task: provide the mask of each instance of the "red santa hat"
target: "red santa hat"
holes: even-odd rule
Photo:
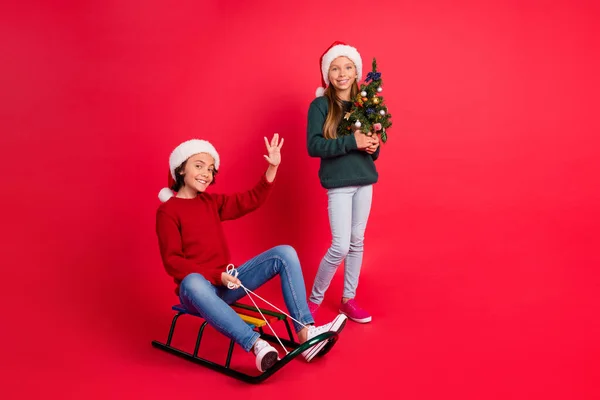
[[[362,60],[360,55],[356,48],[339,41],[335,41],[325,52],[321,57],[320,61],[320,65],[322,77],[321,87],[317,88],[316,93],[316,97],[323,96],[325,89],[330,82],[328,76],[330,66],[333,61],[340,56],[344,56],[351,60],[355,65],[357,72],[357,82],[362,78]]]
[[[160,190],[158,195],[160,202],[165,202],[174,196],[174,192],[169,188],[175,183],[176,178],[175,173],[175,169],[192,156],[201,153],[207,153],[213,157],[215,169],[218,170],[220,165],[220,158],[218,153],[212,144],[206,140],[192,139],[182,143],[173,150],[169,159],[169,167],[168,186]]]

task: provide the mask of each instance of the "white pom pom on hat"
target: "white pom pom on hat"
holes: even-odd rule
[[[174,192],[169,188],[165,187],[166,188],[162,188],[159,192],[158,197],[161,202],[165,202],[174,196]]]
[[[317,88],[315,92],[317,98],[323,96],[325,89],[330,82],[328,76],[330,66],[333,61],[340,56],[344,56],[351,60],[355,64],[357,72],[357,82],[362,78],[362,59],[356,48],[339,41],[335,41],[325,52],[321,57],[320,61],[321,75],[321,87]]]
[[[201,153],[206,153],[212,156],[214,160],[215,169],[218,170],[220,166],[220,157],[214,146],[209,141],[198,139],[192,139],[182,143],[175,148],[170,155],[169,160],[169,168],[170,172],[169,187],[176,180],[175,169],[192,156]],[[174,196],[174,192],[168,187],[164,187],[159,192],[158,197],[161,202],[165,202]]]

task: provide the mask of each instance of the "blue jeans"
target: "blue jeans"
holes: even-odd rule
[[[185,277],[181,283],[179,296],[181,302],[188,310],[197,312],[213,327],[226,336],[232,339],[246,351],[250,351],[260,334],[242,320],[238,314],[229,306],[244,297],[246,293],[243,288],[229,289],[225,286],[214,286],[199,273],[191,273]],[[305,325],[314,323],[306,301],[306,291],[300,263],[296,251],[291,246],[281,245],[268,250],[246,262],[237,268],[239,274],[238,278],[247,289],[254,291],[275,276],[279,275],[285,304],[291,316]],[[296,333],[304,327],[293,320]],[[261,307],[259,298],[253,297],[254,301]]]
[[[328,210],[332,241],[331,245],[320,263],[314,282],[310,297],[311,302],[319,304],[323,301],[324,296],[339,265],[345,260],[343,297],[353,299],[355,296],[362,264],[364,244],[364,235],[372,203],[373,185],[335,188],[328,190]]]

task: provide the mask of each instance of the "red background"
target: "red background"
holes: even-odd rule
[[[2,6],[1,104],[2,238],[2,390],[12,398],[154,398],[248,394],[259,396],[353,398],[373,393],[405,399],[597,398],[599,391],[598,253],[599,199],[598,5],[591,1],[507,1],[492,5],[476,1],[284,2],[144,1],[33,2]],[[377,57],[394,125],[377,163],[380,175],[367,232],[365,261],[357,299],[375,315],[371,325],[349,324],[335,350],[317,363],[293,362],[261,386],[253,388],[150,347],[151,339],[165,340],[175,296],[160,263],[153,223],[158,191],[164,186],[169,151],[183,140],[198,136],[213,141],[223,159],[218,183],[211,189],[229,192],[248,188],[265,169],[263,136],[278,132],[286,139],[277,187],[268,204],[244,219],[226,224],[236,263],[276,244],[289,243],[298,249],[308,288],[329,241],[325,193],[317,181],[318,162],[305,151],[306,112],[319,82],[319,55],[335,39],[358,46],[367,72],[373,56]],[[332,316],[341,292],[341,268],[327,296],[325,317]],[[207,350],[214,357],[225,357],[226,343],[219,335],[208,335]],[[182,346],[192,342],[197,320],[183,324]],[[274,282],[260,292],[281,305]],[[236,351],[240,364],[249,358]]]

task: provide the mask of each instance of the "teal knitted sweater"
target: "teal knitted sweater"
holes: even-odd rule
[[[327,189],[348,186],[360,186],[377,183],[378,175],[374,161],[379,157],[380,147],[372,155],[362,150],[358,150],[354,135],[347,135],[332,139],[326,139],[323,135],[323,128],[328,110],[328,103],[326,97],[322,96],[316,98],[311,102],[308,113],[307,142],[308,154],[312,157],[320,157],[319,177],[322,187]],[[351,107],[352,102],[344,102],[344,112]]]

